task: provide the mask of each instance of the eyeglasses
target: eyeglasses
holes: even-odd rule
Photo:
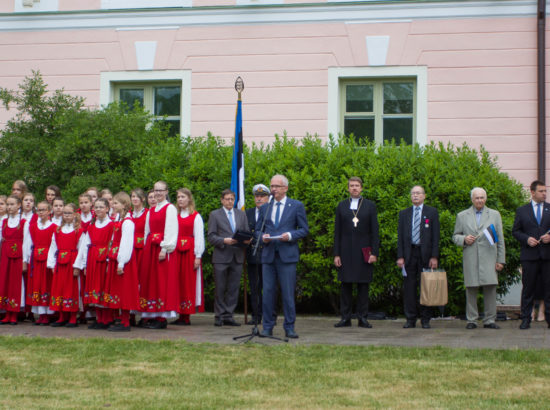
[[[167,191],[166,189],[156,189],[152,191],[156,193],[161,193]]]
[[[276,188],[274,189],[282,188],[285,186],[283,185],[270,185],[271,188]]]

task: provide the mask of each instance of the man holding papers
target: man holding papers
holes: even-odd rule
[[[478,314],[477,301],[478,287],[483,287],[485,312],[483,322],[484,328],[499,329],[495,322],[496,314],[496,290],[498,282],[497,273],[503,269],[505,261],[505,247],[501,216],[499,212],[485,206],[487,195],[483,188],[474,188],[471,192],[472,207],[457,214],[453,238],[453,242],[458,246],[463,247],[463,269],[466,292],[466,303],[467,329],[475,329],[477,325]]]

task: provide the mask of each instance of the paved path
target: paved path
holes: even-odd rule
[[[537,348],[550,349],[550,331],[545,323],[533,322],[531,329],[525,331],[518,328],[520,322],[516,320],[509,320],[505,322],[496,322],[501,326],[501,330],[483,329],[481,324],[476,330],[465,330],[466,322],[457,319],[443,320],[432,320],[432,329],[403,329],[404,319],[376,321],[372,320],[373,329],[364,329],[356,326],[356,321],[353,321],[353,327],[336,329],[332,326],[338,319],[333,317],[299,316],[296,323],[296,330],[301,338],[288,341],[292,344],[374,345],[384,345],[418,347],[439,346],[473,348],[524,349]],[[118,333],[88,329],[84,324],[75,329],[57,328],[37,326],[27,322],[21,323],[16,326],[0,326],[0,335],[17,335],[51,337],[98,337],[155,340],[176,339],[183,339],[189,342],[201,342],[225,344],[236,344],[232,337],[248,333],[252,330],[252,326],[245,325],[238,327],[213,327],[213,314],[205,313],[192,316],[192,326],[176,326],[170,325],[164,330],[152,330],[137,328],[132,328],[131,332]],[[281,318],[274,330],[274,336],[284,336]],[[256,337],[253,342],[272,345],[279,342]],[[243,316],[236,315],[237,322],[243,323]]]

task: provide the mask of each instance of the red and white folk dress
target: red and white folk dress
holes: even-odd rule
[[[204,311],[204,300],[202,270],[202,265],[197,269],[194,268],[194,262],[196,258],[201,258],[205,248],[204,235],[204,225],[201,215],[196,211],[189,215],[188,211],[184,210],[178,216],[178,239],[175,254],[177,260],[179,279],[179,301],[178,312],[182,315],[188,315]]]
[[[146,241],[143,258],[143,265],[145,270],[144,281],[140,285],[140,309],[143,318],[162,318],[166,319],[176,317],[179,303],[179,291],[177,267],[172,253],[176,247],[178,231],[177,209],[165,200],[149,210],[145,229]],[[162,250],[166,251],[166,257],[163,261],[159,261],[159,255]]]
[[[26,289],[26,304],[32,307],[32,312],[40,315],[51,314],[52,312],[49,308],[51,295],[52,277],[52,271],[47,266],[47,259],[53,235],[58,226],[49,220],[44,223],[38,220],[34,223],[30,223],[25,224],[26,236],[24,243],[24,262],[28,264],[28,269]]]
[[[5,322],[10,321],[16,324],[17,320],[16,313],[20,311],[25,305],[23,275],[23,253],[24,225],[26,221],[18,215],[13,217],[9,217],[3,220],[1,227],[0,276],[0,309],[8,312]],[[9,315],[13,313],[16,315]]]
[[[78,312],[82,307],[79,291],[79,276],[74,276],[74,270],[73,265],[77,257],[78,253],[79,244],[83,236],[83,228],[75,232],[73,224],[64,225],[55,231],[48,256],[48,265],[53,271],[52,289],[50,303],[50,309],[54,311],[65,312]]]
[[[148,209],[144,208],[138,212],[132,212],[131,216],[135,226],[134,233],[134,250],[138,275],[138,280],[140,284],[145,280],[145,270],[143,264],[143,251],[145,244],[145,226],[147,218]]]
[[[109,259],[107,271],[107,280],[104,298],[104,306],[113,309],[119,309],[129,311],[139,309],[139,292],[136,261],[135,255],[133,251],[134,245],[134,223],[128,214],[123,221],[114,222],[114,227],[112,241],[109,252]],[[119,276],[118,268],[123,269],[123,273]]]

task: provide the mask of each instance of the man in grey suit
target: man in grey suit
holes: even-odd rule
[[[466,292],[466,303],[467,329],[475,329],[478,316],[477,301],[478,287],[483,287],[484,297],[485,315],[483,320],[484,328],[499,329],[495,322],[496,314],[496,290],[498,282],[497,273],[503,269],[505,261],[505,245],[501,217],[499,212],[485,206],[487,195],[483,188],[475,188],[470,192],[473,206],[461,212],[457,216],[453,237],[453,242],[458,246],[463,247],[463,269]]]
[[[249,232],[247,217],[241,209],[233,208],[236,194],[227,188],[221,195],[221,201],[222,207],[211,212],[208,221],[208,240],[214,247],[212,259],[215,282],[215,299],[214,303],[215,319],[215,326],[227,325],[232,326],[241,326],[233,319],[233,313],[237,305],[238,300],[239,288],[245,254],[242,247],[237,247],[238,240],[232,238],[235,232],[240,231]]]

